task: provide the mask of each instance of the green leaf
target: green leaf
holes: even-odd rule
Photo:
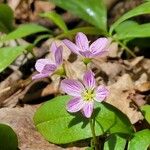
[[[144,3],[133,9],[126,13],[122,16],[111,26],[110,30],[110,34],[112,34],[113,30],[121,23],[126,20],[132,17],[144,14],[149,14],[150,12],[150,8],[149,10],[150,6],[150,2],[145,2],[147,3]]]
[[[103,0],[66,0],[52,0],[52,2],[53,2],[60,7],[61,7],[66,10],[67,10],[81,18],[89,23],[102,30],[106,31],[107,26],[106,21],[107,23],[107,15],[106,8],[103,2]]]
[[[80,112],[75,114],[69,114],[66,110],[66,105],[68,101],[71,98],[68,96],[59,96],[47,102],[36,111],[34,118],[34,122],[36,126],[36,127],[43,136],[49,141],[53,143],[59,144],[63,144],[73,142],[80,140],[85,139],[92,137],[92,136],[88,119],[83,117],[83,116]],[[129,134],[133,132],[132,126],[130,122],[125,115],[118,110],[112,106],[106,103],[96,103],[96,110],[95,108],[96,120],[95,124],[96,136],[101,135],[105,132],[110,133],[122,132],[123,133]]]
[[[100,35],[100,34],[104,35],[106,34],[102,31],[94,27],[81,27],[77,28],[74,29],[70,30],[69,30],[65,33],[59,35],[55,38],[63,38],[71,36],[73,36],[78,32],[82,32],[86,34],[93,35]]]
[[[145,105],[141,107],[142,112],[143,112],[145,118],[148,122],[150,125],[150,105]]]
[[[124,32],[124,30],[131,28],[132,28],[138,25],[138,23],[134,21],[130,20],[126,20],[128,21],[125,21],[118,25],[115,29],[115,30],[117,33],[118,34],[122,32]]]
[[[62,31],[66,32],[68,29],[64,21],[60,15],[54,12],[47,12],[40,15],[41,16],[47,18],[51,20],[61,29],[62,29]]]
[[[13,30],[14,29],[13,24],[13,22],[14,18],[12,9],[7,5],[5,4],[0,4],[0,31],[3,32],[7,33]]]
[[[131,39],[137,38],[141,38],[150,37],[150,23],[142,24],[143,25],[135,24],[129,25],[128,23],[128,27],[126,24],[126,28],[125,26],[126,22],[125,25],[124,23],[121,23],[124,24],[124,25],[122,25],[121,24],[122,32],[120,29],[117,31],[116,38],[120,40]],[[124,30],[123,27],[125,27]]]
[[[51,38],[53,36],[49,34],[44,34],[39,36],[38,36],[33,43],[33,45],[37,45],[41,40]]]
[[[104,144],[104,150],[124,150],[126,145],[126,139],[122,137],[121,136],[116,134],[113,134],[109,136],[107,140]]]
[[[129,143],[128,148],[128,150],[140,150],[138,149],[143,150],[147,150],[147,149],[150,145],[150,130],[148,129],[146,129],[135,133],[134,136]]]
[[[26,36],[40,32],[44,32],[49,31],[49,30],[42,26],[35,24],[22,24],[24,25],[20,25],[17,29],[5,36],[1,39],[2,41],[2,42],[14,39],[22,38]]]
[[[25,49],[27,46],[27,45],[25,46],[20,46],[12,47],[8,47],[0,48],[0,72],[1,72],[7,67],[21,54],[22,54],[22,53]]]
[[[12,129],[12,128],[7,125],[3,124],[0,124],[0,150],[17,150],[18,144],[17,135],[15,133]]]

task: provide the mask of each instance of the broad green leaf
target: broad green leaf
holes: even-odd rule
[[[150,130],[148,129],[146,129],[135,133],[134,136],[129,143],[128,148],[128,150],[147,150],[147,149],[150,145]]]
[[[150,37],[150,23],[145,23],[147,24],[141,24],[143,25],[134,24],[133,26],[133,24],[130,26],[126,26],[126,28],[124,28],[124,30],[117,32],[116,37],[117,39],[121,40],[130,39],[137,38],[141,38]]]
[[[110,30],[110,34],[112,34],[113,30],[121,23],[126,20],[132,17],[144,14],[149,14],[150,12],[150,2],[145,2],[147,3],[144,3],[140,5],[126,13],[122,16],[111,26]]]
[[[134,21],[130,20],[126,20],[128,21],[125,21],[118,25],[115,29],[115,30],[117,33],[118,34],[122,32],[124,32],[124,30],[131,28],[133,28],[138,25],[138,23]]]
[[[35,24],[22,24],[24,25],[20,25],[17,29],[5,36],[1,39],[2,41],[2,42],[14,39],[22,38],[26,36],[40,32],[44,32],[49,31],[49,30],[42,26]]]
[[[143,112],[145,118],[148,122],[150,125],[150,105],[145,105],[141,107],[142,112]]]
[[[91,131],[90,129],[89,120],[83,117],[83,116],[80,112],[75,114],[69,114],[66,110],[66,105],[68,101],[71,98],[68,96],[59,96],[47,102],[36,111],[34,118],[34,122],[36,126],[36,127],[43,136],[49,141],[53,143],[59,144],[63,144],[73,142],[80,140],[85,139],[92,137]],[[96,120],[95,124],[96,136],[101,135],[105,132],[112,133],[120,132],[122,133],[131,134],[133,131],[132,126],[130,122],[125,115],[118,110],[112,106],[106,103],[96,103],[96,110],[95,108]]]
[[[130,20],[126,20],[128,21],[125,21],[118,25],[115,29],[116,33],[115,37],[118,38],[119,34],[122,34],[122,32],[125,32],[123,31],[136,26],[139,24],[137,22]],[[126,38],[125,40],[124,38],[124,42],[126,39],[127,42],[133,39],[131,38]]]
[[[107,15],[106,8],[103,2],[103,0],[52,0],[52,2],[53,2],[60,7],[64,8],[63,9],[67,10],[81,18],[89,23],[102,30],[106,31],[107,26],[106,21],[107,23]]]
[[[7,125],[3,124],[0,124],[0,150],[17,150],[18,144],[17,135],[15,133],[12,129],[12,128]]]
[[[104,144],[104,150],[124,150],[126,145],[126,139],[122,137],[121,136],[116,134],[112,134],[111,136],[110,134],[110,138],[109,136],[107,140]]]
[[[0,72],[1,72],[7,67],[21,54],[22,54],[22,53],[25,49],[27,46],[17,46],[15,47],[8,47],[0,48]]]
[[[12,9],[7,5],[5,4],[0,4],[0,31],[3,32],[7,33],[13,30],[14,29],[13,24],[13,22],[14,18]]]
[[[54,12],[47,12],[42,14],[39,16],[45,17],[49,19],[55,23],[61,30],[62,28],[62,31],[66,32],[68,29],[64,21],[60,15]]]
[[[79,27],[81,28],[77,28],[70,30],[69,30],[65,33],[59,35],[55,38],[61,38],[73,36],[76,34],[78,33],[76,32],[82,32],[86,34],[93,35],[101,35],[99,34],[104,35],[106,34],[102,31],[94,27]]]

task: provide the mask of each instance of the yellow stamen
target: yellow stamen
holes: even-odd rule
[[[94,99],[95,95],[94,91],[90,89],[87,89],[83,94],[83,99],[86,101],[90,101]]]

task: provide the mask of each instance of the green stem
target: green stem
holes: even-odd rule
[[[136,55],[124,44],[118,40],[113,38],[113,40],[117,42],[120,46],[126,50],[131,56],[136,57]]]
[[[98,150],[98,145],[96,136],[95,131],[95,123],[96,122],[92,121],[91,117],[89,121],[90,122],[90,126],[93,138],[93,142],[95,150]]]

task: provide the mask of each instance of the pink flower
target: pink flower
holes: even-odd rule
[[[64,41],[63,39],[64,44],[74,53],[82,56],[88,58],[92,58],[103,54],[108,51],[108,48],[110,44],[110,41],[106,38],[100,38],[98,39],[89,46],[89,42],[85,34],[84,34],[80,32],[78,33],[77,34],[75,38],[75,44],[69,40],[65,39]]]
[[[52,52],[54,55],[54,61],[50,61],[49,59],[41,59],[37,60],[36,65],[35,63],[35,68],[39,73],[33,76],[32,79],[38,79],[42,78],[47,77],[56,71],[58,67],[62,64],[63,60],[62,55],[62,50],[63,50],[62,46],[57,47],[55,43],[52,43],[51,48]]]
[[[90,118],[92,114],[94,106],[94,101],[101,102],[107,97],[108,93],[108,91],[105,86],[96,86],[96,82],[94,77],[94,73],[91,71],[87,71],[84,75],[83,79],[83,83],[82,83],[79,81],[71,79],[66,79],[62,80],[61,85],[61,89],[67,94],[72,96],[72,98],[67,105],[67,108],[68,112],[74,113],[79,111],[81,110],[84,116],[88,118]]]

